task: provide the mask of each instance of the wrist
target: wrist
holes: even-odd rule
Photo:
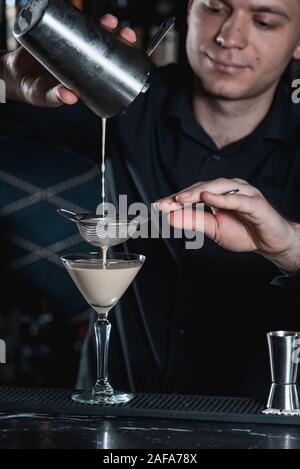
[[[273,263],[282,271],[288,274],[294,274],[300,271],[300,225],[296,223],[290,223],[292,230],[292,240],[288,248],[283,251],[279,253],[270,253],[264,254],[262,255]]]

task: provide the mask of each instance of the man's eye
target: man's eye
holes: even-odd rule
[[[265,21],[260,20],[256,20],[256,22],[257,26],[258,26],[262,29],[270,30],[278,28],[277,27],[277,25],[272,23],[269,23]]]
[[[204,10],[204,11],[209,12],[215,14],[220,14],[224,12],[225,12],[225,10],[222,6],[218,7],[214,6],[211,6],[207,4],[203,3],[202,6]]]

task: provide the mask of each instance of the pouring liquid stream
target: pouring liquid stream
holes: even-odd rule
[[[105,160],[106,138],[106,130],[107,118],[102,118],[102,158],[101,167],[102,185],[102,189],[101,193],[102,197],[102,209],[103,207],[102,215],[104,219],[105,217],[105,199],[106,195],[105,188],[105,172],[106,168],[105,164]],[[102,251],[103,269],[106,269],[107,257],[108,246],[101,246]]]
[[[175,24],[175,17],[171,17],[162,23],[153,39],[149,45],[147,49],[146,54],[150,57],[154,51],[158,46],[169,31]],[[106,171],[105,162],[106,136],[106,130],[107,118],[102,118],[102,154],[101,169],[102,189],[101,193],[102,197],[102,215],[105,219],[105,199],[106,195],[105,188],[105,169]],[[108,246],[102,245],[101,247],[102,251],[103,269],[106,269],[107,263],[107,256]]]
[[[104,219],[105,216],[105,195],[106,197],[105,188],[105,169],[106,171],[105,162],[105,158],[106,138],[106,126],[107,120],[106,118],[102,118],[102,156],[101,167],[102,185],[102,189],[101,193],[102,197],[102,204],[103,210],[102,215]]]

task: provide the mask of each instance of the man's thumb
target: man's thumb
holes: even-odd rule
[[[46,101],[49,106],[53,106],[54,107],[59,106],[64,104],[71,105],[72,105],[78,102],[78,97],[71,91],[62,85],[60,84],[56,86],[49,89],[46,94]]]

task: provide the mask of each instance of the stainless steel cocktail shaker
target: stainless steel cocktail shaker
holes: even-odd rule
[[[90,18],[72,6],[65,0],[32,0],[18,15],[14,29],[14,34],[17,40],[46,68],[62,83],[77,94],[95,113],[102,117],[111,117],[123,112],[141,92],[145,92],[149,88],[148,79],[151,69],[151,62],[147,56],[137,48],[115,34],[105,29],[96,21]]]
[[[299,415],[300,408],[299,399],[298,379],[300,355],[300,333],[296,332],[276,331],[278,332],[271,332],[267,334],[270,360],[272,384],[267,404],[267,408],[263,413],[272,414],[292,414]]]

